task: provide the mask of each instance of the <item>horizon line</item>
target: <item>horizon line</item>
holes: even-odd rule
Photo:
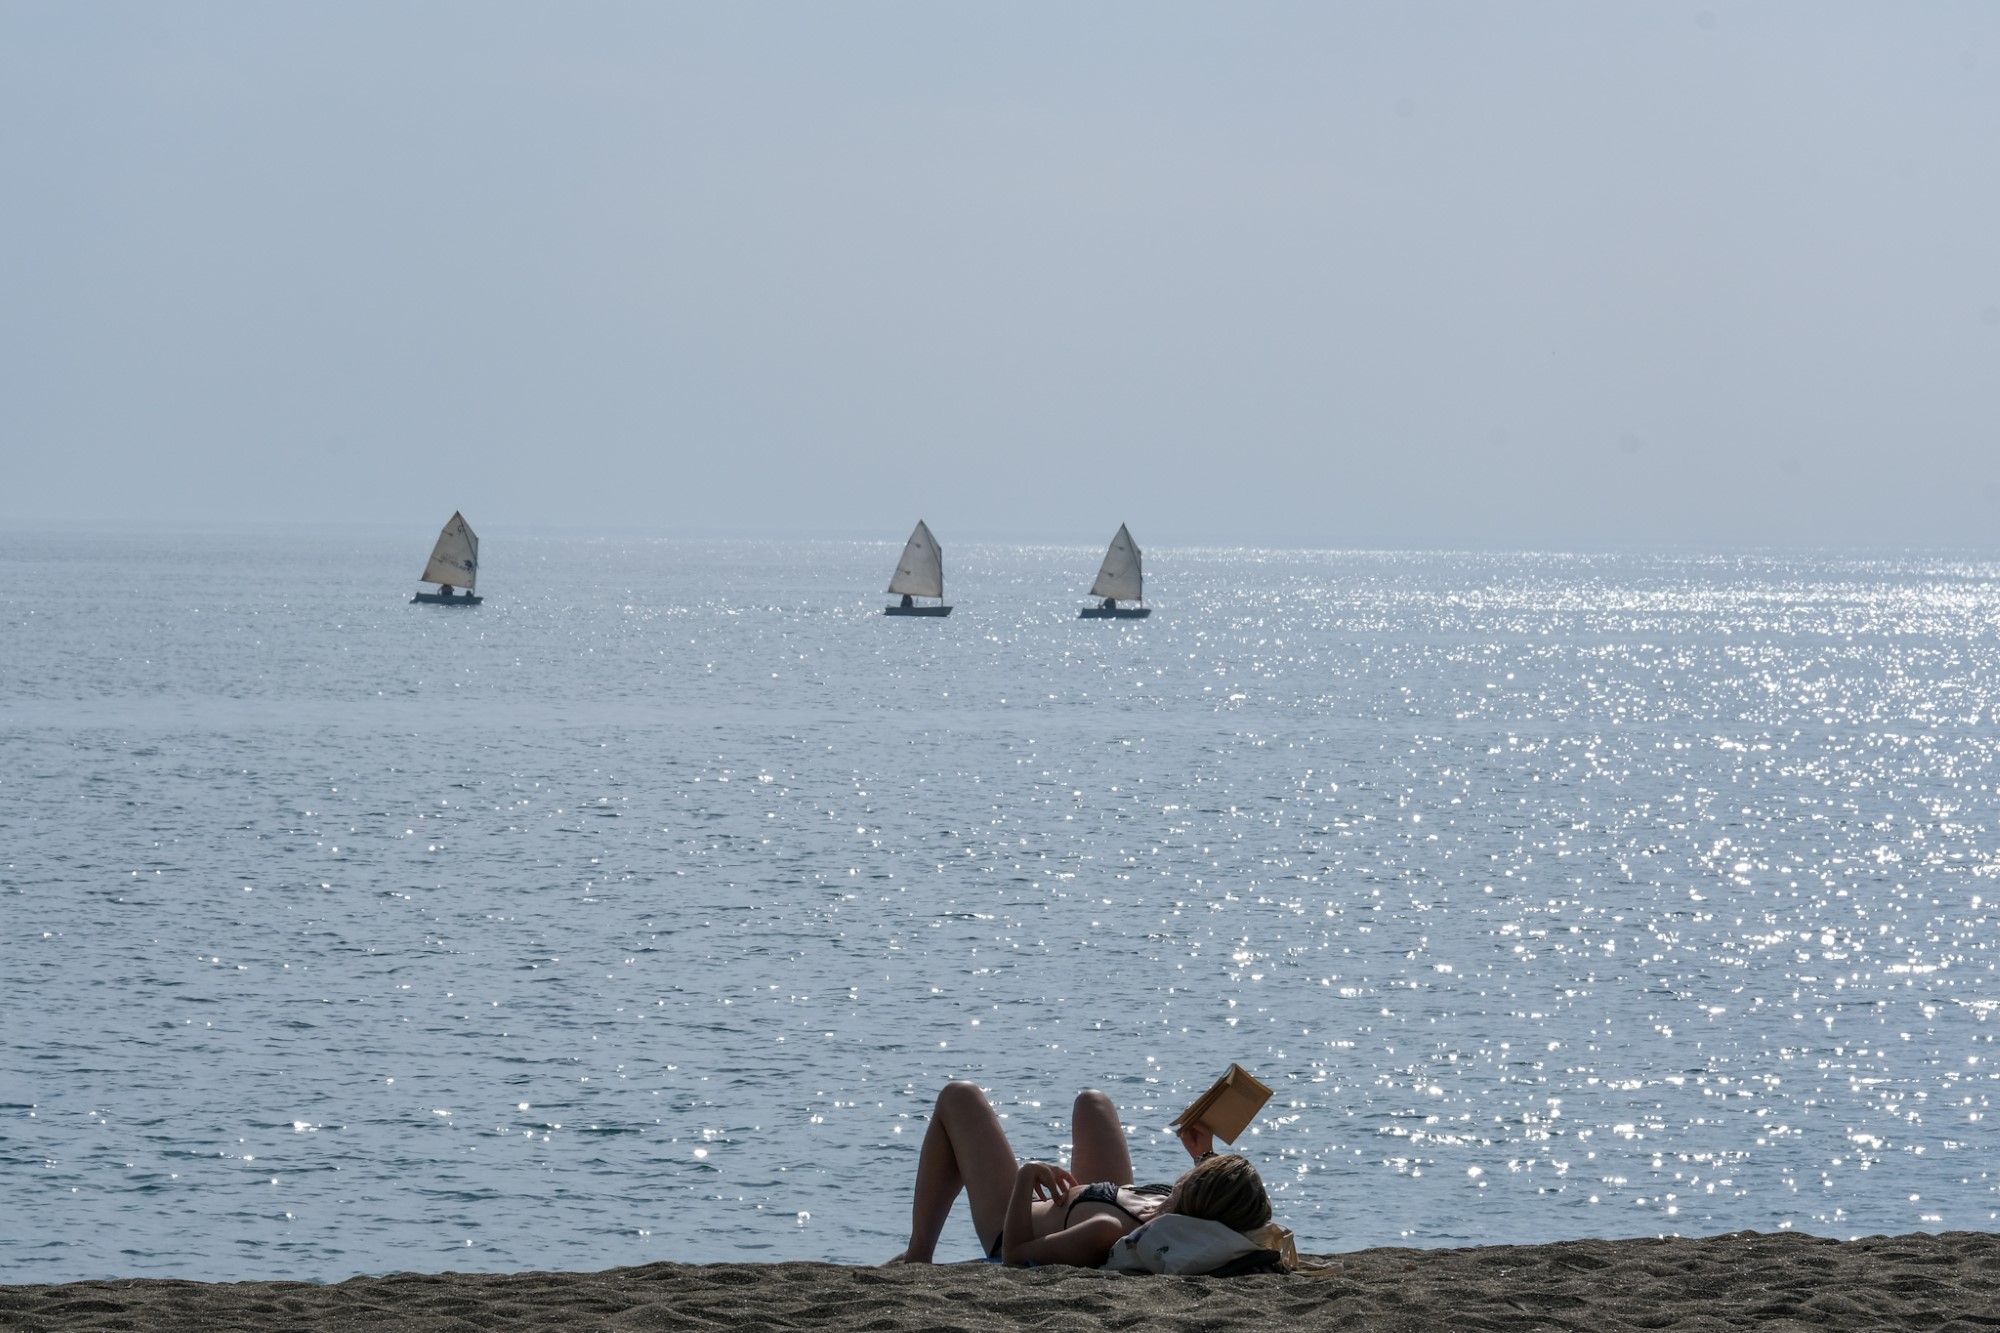
[[[1167,551],[1233,550],[1398,555],[1521,555],[1577,557],[1641,554],[1724,557],[1818,554],[1853,557],[1892,555],[2000,559],[2000,543],[1988,546],[1892,542],[1712,544],[1685,539],[1656,539],[1611,543],[1544,543],[1388,544],[1372,541],[1338,543],[1287,537],[1255,542],[1204,535],[1184,542],[1145,542],[1141,549]],[[0,540],[16,535],[87,533],[198,533],[218,536],[233,532],[278,530],[399,534],[410,532],[409,524],[373,519],[241,519],[224,522],[203,518],[178,519],[154,516],[138,521],[98,518],[0,516]],[[901,546],[905,535],[871,535],[848,529],[795,529],[780,531],[693,525],[665,528],[626,524],[535,523],[498,530],[530,538],[589,536],[661,542],[839,542],[860,545]],[[1100,539],[999,534],[983,527],[940,544],[1094,550]],[[497,534],[489,528],[479,539],[487,543]]]

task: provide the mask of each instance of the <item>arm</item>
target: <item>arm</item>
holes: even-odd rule
[[[1197,1124],[1182,1125],[1178,1131],[1178,1137],[1182,1145],[1192,1159],[1198,1162],[1214,1154],[1214,1135],[1205,1125]]]
[[[1092,1267],[1101,1266],[1117,1240],[1125,1233],[1118,1219],[1099,1215],[1039,1239],[1034,1237],[1033,1208],[1037,1200],[1053,1201],[1063,1192],[1076,1186],[1075,1178],[1059,1168],[1033,1161],[1020,1166],[1010,1199],[1004,1228],[1003,1261],[1009,1265],[1036,1264],[1061,1264]]]
[[[1007,1209],[1003,1231],[1003,1261],[1009,1265],[1030,1262],[1017,1256],[1017,1250],[1034,1241],[1033,1205],[1038,1199],[1052,1201],[1058,1194],[1076,1183],[1069,1173],[1045,1163],[1030,1160],[1019,1166]]]
[[[1005,1261],[1009,1264],[1067,1265],[1094,1268],[1101,1267],[1109,1257],[1117,1241],[1126,1234],[1124,1224],[1117,1218],[1105,1215],[1094,1216],[1048,1236],[1016,1245],[1010,1234],[1005,1247]]]

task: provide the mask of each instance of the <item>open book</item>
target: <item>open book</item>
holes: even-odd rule
[[[1187,1125],[1203,1125],[1224,1143],[1234,1143],[1273,1094],[1271,1089],[1237,1064],[1232,1063],[1227,1072],[1170,1123],[1175,1130]]]

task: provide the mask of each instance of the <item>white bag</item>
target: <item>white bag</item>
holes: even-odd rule
[[[1218,1222],[1179,1214],[1158,1215],[1116,1242],[1104,1267],[1121,1273],[1205,1274],[1263,1247],[1246,1236]]]

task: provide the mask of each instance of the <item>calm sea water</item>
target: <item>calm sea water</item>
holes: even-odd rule
[[[1023,1155],[1062,1154],[1072,1093],[1102,1086],[1127,1110],[1142,1178],[1171,1176],[1180,1151],[1160,1126],[1233,1059],[1278,1089],[1246,1148],[1307,1250],[1783,1228],[1838,1235],[2000,1225],[2000,565],[1938,558],[1547,556],[1151,549],[1150,623],[1075,621],[1099,549],[948,545],[949,621],[881,618],[895,545],[617,540],[487,533],[479,610],[407,606],[428,535],[269,531],[224,534],[11,533],[0,548],[0,1281],[122,1275],[335,1277],[391,1269],[591,1268],[661,1259],[880,1259],[901,1246],[923,1113],[945,1079],[988,1085]],[[975,1252],[962,1210],[946,1250]]]

